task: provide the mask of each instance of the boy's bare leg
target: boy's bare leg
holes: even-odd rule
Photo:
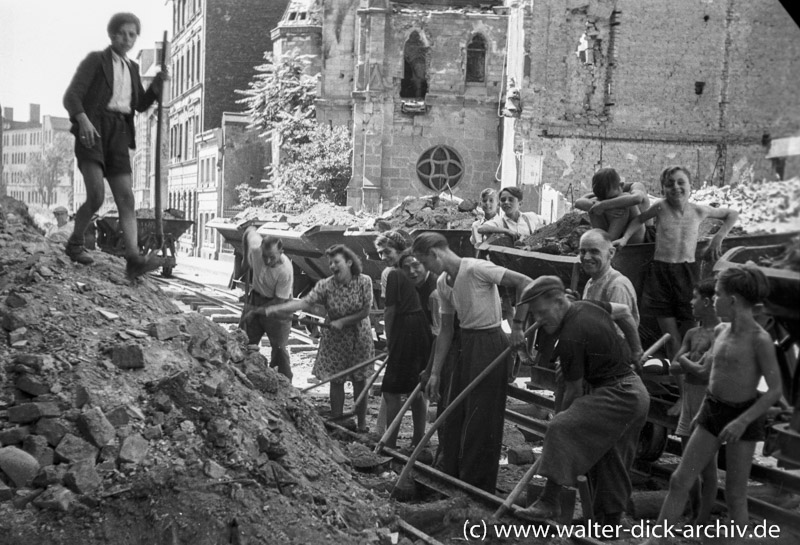
[[[362,431],[366,430],[366,417],[368,400],[366,395],[365,397],[358,406],[354,407],[354,410],[356,414],[358,431]],[[366,380],[360,380],[358,381],[353,381],[354,399],[356,399],[360,396],[366,385]],[[343,397],[344,399],[344,394],[342,391]]]
[[[130,174],[121,174],[109,178],[109,185],[112,191],[119,215],[120,225],[123,235],[123,239],[125,246],[125,253],[126,259],[130,260],[136,258],[139,254],[137,227],[135,212],[135,201],[132,189],[132,180]]]
[[[388,393],[383,393],[383,398],[386,404],[386,411],[387,427],[393,422],[400,410],[402,403],[400,394]],[[392,435],[387,439],[386,446],[393,449],[397,447],[397,439],[399,432],[399,426]]]
[[[666,343],[664,347],[666,355],[669,361],[672,361],[679,350],[682,342],[682,336],[675,317],[658,316],[657,321],[660,329],[662,333],[669,333],[671,337]],[[678,387],[680,397],[673,406],[669,409],[667,414],[671,416],[676,416],[680,414],[681,406],[681,399],[683,395],[683,374],[677,374],[672,376],[675,383]]]
[[[691,488],[701,471],[714,457],[719,447],[719,442],[717,438],[702,427],[696,427],[688,443],[679,465],[670,478],[668,494],[665,499],[656,523],[665,521],[671,523],[681,516],[685,507]],[[660,541],[652,538],[647,540],[645,544],[657,543]]]
[[[747,500],[747,484],[749,477],[756,443],[752,441],[743,441],[739,441],[726,443],[726,462],[725,495],[729,518],[739,527],[746,527],[749,523]]]
[[[103,203],[104,199],[104,178],[102,168],[98,163],[90,162],[86,162],[82,165],[81,172],[84,179],[84,183],[86,190],[86,201],[80,206],[75,215],[74,222],[74,230],[71,238],[76,241],[83,243],[85,232],[89,225],[94,214],[99,210]]]
[[[701,474],[701,491],[699,508],[694,521],[695,524],[705,525],[709,521],[712,509],[716,500],[718,485],[717,458],[716,453],[710,462],[706,465]]]
[[[427,414],[427,401],[423,395],[419,394],[412,403],[411,408],[414,428],[412,442],[412,446],[416,446],[422,439],[425,433]]]

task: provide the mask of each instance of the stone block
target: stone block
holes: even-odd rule
[[[15,383],[16,388],[24,392],[33,396],[38,396],[46,394],[50,392],[50,385],[41,379],[27,374],[22,374],[17,379]]]
[[[143,435],[146,439],[150,440],[154,440],[159,439],[163,437],[163,431],[161,425],[155,425],[147,427],[144,431]]]
[[[140,435],[134,434],[125,439],[120,450],[118,459],[122,463],[141,463],[147,455],[149,448],[149,442]]]
[[[508,449],[508,463],[515,465],[525,465],[533,463],[535,460],[535,456],[530,446],[520,445]]]
[[[124,406],[117,406],[107,413],[106,416],[107,420],[116,428],[127,425],[130,421],[131,417],[126,407]]]
[[[98,406],[81,414],[76,423],[78,429],[84,437],[98,447],[102,447],[108,444],[114,440],[116,434],[113,426],[107,419],[102,411]]]
[[[57,446],[68,431],[68,429],[59,419],[47,418],[43,418],[38,421],[34,429],[34,434],[46,437],[48,444],[52,447]]]
[[[0,431],[0,445],[5,446],[21,444],[25,438],[30,434],[30,429],[26,426],[20,426],[18,427],[12,428]]]
[[[53,484],[59,484],[63,483],[64,476],[66,473],[67,467],[62,464],[57,465],[52,465],[41,467],[39,471],[32,481],[33,486],[41,488],[45,488]]]
[[[100,449],[99,458],[100,461],[107,461],[111,460],[116,461],[119,455],[120,450],[120,446],[115,443],[113,444],[109,444],[104,446]]]
[[[79,494],[87,494],[92,492],[98,488],[102,481],[102,479],[95,469],[95,464],[93,460],[84,460],[71,465],[64,477],[64,484],[71,490]]]
[[[8,308],[21,308],[25,307],[30,304],[33,297],[29,294],[15,292],[11,292],[5,299],[5,303]]]
[[[74,394],[74,399],[73,406],[79,409],[83,408],[86,404],[93,404],[95,401],[94,396],[91,391],[82,385],[78,385],[75,389]]]
[[[129,343],[124,345],[120,345],[113,348],[112,353],[112,363],[122,369],[137,369],[145,367],[145,356],[141,346],[135,343]]]
[[[36,459],[41,467],[52,465],[54,462],[54,451],[48,444],[46,437],[35,435],[29,435],[23,442],[23,450],[28,453]]]
[[[173,321],[169,319],[164,319],[150,324],[149,334],[159,340],[167,340],[182,335],[179,326]]]
[[[204,466],[203,470],[206,475],[211,478],[216,479],[220,479],[224,477],[226,473],[225,468],[221,466],[212,460],[207,460]]]
[[[65,512],[69,511],[71,506],[75,499],[74,493],[60,484],[55,484],[48,487],[43,493],[33,500],[32,504],[41,509]]]
[[[98,449],[90,443],[74,435],[66,433],[56,448],[55,452],[57,459],[72,463],[85,460],[95,461],[98,455]]]
[[[7,413],[9,422],[25,424],[37,421],[41,416],[40,409],[36,403],[25,403],[13,406],[8,408]]]
[[[14,446],[0,448],[0,468],[11,480],[18,487],[28,486],[39,471],[39,464],[35,458],[28,453]]]

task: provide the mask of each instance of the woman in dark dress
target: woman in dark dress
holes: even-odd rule
[[[393,421],[402,406],[402,395],[411,393],[420,380],[420,373],[425,369],[431,349],[432,337],[430,327],[414,285],[398,266],[400,255],[409,245],[405,237],[397,231],[388,231],[376,237],[376,246],[382,259],[391,269],[387,278],[387,282],[384,317],[388,349],[388,355],[385,374],[382,384],[382,392],[387,409],[387,423]],[[427,406],[426,400],[420,394],[411,405],[414,428],[412,446],[416,445],[424,435]],[[388,447],[396,448],[397,432],[385,442]]]

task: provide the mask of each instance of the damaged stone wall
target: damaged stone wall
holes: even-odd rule
[[[416,163],[422,153],[435,145],[448,145],[462,158],[464,174],[453,192],[462,197],[476,197],[485,186],[493,184],[499,159],[498,106],[502,83],[507,24],[507,16],[497,14],[489,8],[436,6],[424,3],[404,4],[384,2],[391,5],[384,10],[372,9],[362,15],[356,39],[359,54],[357,62],[364,74],[357,73],[354,112],[354,175],[348,191],[348,205],[374,210],[390,208],[407,196],[422,196],[432,192],[416,176]],[[415,115],[403,112],[400,94],[404,75],[404,51],[406,43],[415,31],[427,53],[425,111]],[[467,45],[476,34],[480,34],[486,42],[486,61],[485,82],[466,84]]]
[[[800,83],[800,31],[779,3],[768,0],[749,2],[741,0],[662,2],[658,0],[546,0],[533,3],[533,12],[526,6],[525,35],[529,64],[522,91],[522,114],[516,134],[516,149],[526,155],[543,157],[540,178],[568,196],[589,189],[591,175],[597,168],[611,166],[618,169],[625,180],[643,182],[653,194],[659,194],[658,175],[665,166],[678,163],[687,166],[698,181],[730,182],[734,176],[773,177],[773,164],[764,158],[770,138],[795,134],[800,128],[800,102],[795,91]]]

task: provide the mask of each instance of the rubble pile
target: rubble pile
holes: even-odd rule
[[[330,439],[312,405],[271,368],[259,352],[247,352],[245,336],[240,331],[230,332],[197,314],[182,314],[150,278],[128,283],[122,259],[96,251],[92,267],[73,265],[59,246],[48,242],[31,227],[24,206],[6,197],[0,203],[0,494],[0,534],[6,544],[83,543],[318,543],[341,542],[378,543],[385,539],[394,514],[387,503],[354,482],[339,444]]]
[[[577,255],[580,237],[591,228],[588,213],[574,211],[566,214],[557,221],[539,228],[531,235],[522,240],[522,247],[527,250],[557,255]]]
[[[328,203],[322,202],[316,204],[299,214],[287,216],[286,221],[293,229],[299,227],[303,230],[316,225],[329,226],[344,226],[354,228],[364,229],[371,225],[374,217],[363,211],[356,213],[352,207],[340,206]]]
[[[482,212],[478,210],[478,204],[474,201],[466,199],[457,202],[438,195],[423,197],[407,197],[398,205],[375,220],[375,229],[381,232],[392,229],[470,229],[473,222],[482,216]]]
[[[182,220],[186,218],[183,211],[171,208],[163,211],[162,215],[162,219],[167,220]],[[135,211],[136,218],[147,219],[155,219],[155,209],[150,208],[146,209],[139,209]],[[116,215],[115,211],[114,215]]]
[[[691,201],[711,206],[732,208],[740,213],[737,224],[743,233],[750,234],[767,231],[776,232],[783,232],[800,229],[800,177],[784,181],[756,181],[749,183],[742,183],[732,186],[728,185],[720,187],[706,185],[692,193]]]

